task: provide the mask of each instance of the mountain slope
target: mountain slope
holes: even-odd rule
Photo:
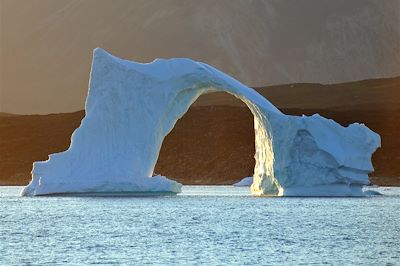
[[[83,109],[87,87],[92,51],[96,47],[102,47],[120,57],[147,63],[158,57],[190,57],[196,60],[207,62],[251,86],[306,82],[321,83],[335,83],[354,80],[395,76],[400,74],[400,0],[351,0],[248,1],[146,0],[75,0],[65,1],[44,0],[36,1],[14,0],[0,0],[0,111],[15,113],[37,113],[68,112]]]

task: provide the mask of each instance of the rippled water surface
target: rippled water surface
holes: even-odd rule
[[[379,264],[397,265],[400,261],[400,188],[379,188],[384,195],[365,198],[259,198],[250,196],[248,188],[205,186],[185,186],[182,194],[176,196],[158,197],[46,197],[22,198],[18,196],[21,187],[0,187],[0,265],[21,265],[28,264],[43,265],[112,264],[145,265],[150,264],[165,265],[188,264],[224,265],[323,264],[345,265],[354,264],[362,265]]]

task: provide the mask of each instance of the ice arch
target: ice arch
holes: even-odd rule
[[[98,48],[94,52],[88,96],[86,102],[86,115],[78,129],[73,133],[69,149],[63,152],[50,155],[47,161],[34,163],[31,182],[20,194],[25,195],[38,195],[59,193],[122,192],[165,193],[179,193],[181,188],[181,184],[161,176],[152,177],[153,172],[164,137],[171,131],[177,121],[201,94],[214,91],[223,91],[231,94],[242,100],[254,114],[255,141],[256,145],[254,179],[251,189],[253,195],[308,196],[331,196],[362,195],[362,186],[368,183],[368,173],[372,171],[371,156],[380,144],[380,137],[363,125],[356,123],[344,128],[332,120],[326,119],[318,115],[300,117],[285,115],[257,92],[209,65],[188,59],[159,59],[147,64],[137,63],[117,58]]]

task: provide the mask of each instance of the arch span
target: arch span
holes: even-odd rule
[[[117,58],[98,48],[94,52],[89,89],[85,108],[86,115],[78,129],[73,133],[69,150],[51,155],[47,161],[34,163],[31,183],[22,191],[22,195],[39,195],[55,193],[118,192],[180,192],[181,184],[161,176],[152,177],[154,169],[164,138],[172,129],[178,119],[184,115],[192,103],[202,94],[214,91],[223,91],[231,94],[243,101],[251,111],[254,117],[255,141],[256,145],[254,179],[251,189],[253,195],[276,195],[321,196],[362,195],[362,185],[368,184],[368,173],[372,171],[371,155],[380,144],[380,137],[363,125],[355,124],[345,127],[318,115],[297,117],[285,115],[257,92],[211,66],[188,59],[158,59],[145,65]]]

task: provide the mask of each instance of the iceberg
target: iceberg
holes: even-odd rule
[[[370,159],[373,153],[380,145],[380,136],[369,129],[365,125],[356,123],[343,127],[331,119],[327,119],[317,114],[310,116],[297,116],[285,115],[260,94],[224,73],[207,64],[183,58],[165,59],[157,59],[150,63],[139,63],[118,58],[97,47],[94,51],[88,93],[85,106],[85,116],[80,125],[72,134],[70,147],[66,151],[50,155],[47,161],[33,163],[31,182],[22,190],[21,195],[33,196],[40,195],[74,193],[180,193],[182,185],[163,176],[152,176],[164,138],[173,128],[178,119],[183,116],[194,101],[202,94],[220,91],[234,95],[245,103],[254,116],[255,146],[255,164],[251,194],[259,196],[364,196],[362,188],[369,183],[368,174],[374,169]]]
[[[250,187],[252,185],[253,181],[253,177],[251,176],[244,178],[238,182],[233,184],[233,186],[240,187]]]

